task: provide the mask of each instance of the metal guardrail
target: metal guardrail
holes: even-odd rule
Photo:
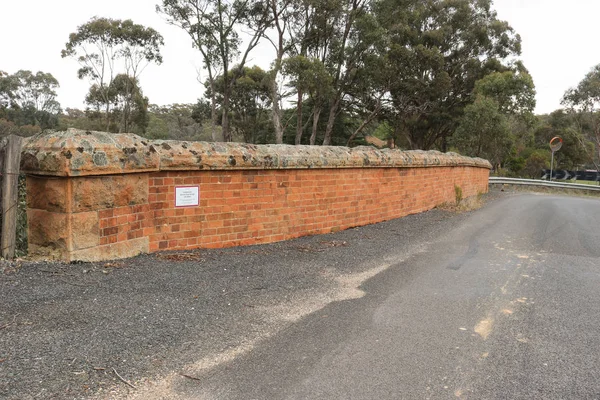
[[[503,177],[489,177],[489,184],[498,184],[521,185],[543,187],[570,189],[585,190],[592,191],[596,191],[600,192],[600,186],[596,186],[583,184],[570,183],[566,183],[551,181],[546,181],[530,179],[504,178]]]

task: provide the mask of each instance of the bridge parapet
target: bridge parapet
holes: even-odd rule
[[[333,147],[161,141],[150,141],[135,135],[70,130],[30,138],[24,147],[21,168],[28,175],[27,180],[30,255],[44,258],[91,261],[128,257],[154,251],[258,244],[329,232],[383,221],[427,210],[441,204],[455,202],[455,186],[460,187],[464,198],[486,192],[490,165],[487,161],[448,153],[388,149]]]

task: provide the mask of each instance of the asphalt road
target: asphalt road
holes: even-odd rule
[[[363,285],[365,297],[332,304],[304,319],[242,357],[213,371],[200,382],[187,384],[186,391],[192,397],[217,399],[600,399],[600,200],[540,195],[519,195],[504,198],[475,212],[406,260],[392,265]]]
[[[373,399],[600,399],[600,199],[562,196],[494,193],[482,209],[460,214],[439,210],[328,235],[248,248],[144,256],[116,263],[66,265],[25,263],[18,268],[4,266],[0,279],[0,399],[12,399]]]

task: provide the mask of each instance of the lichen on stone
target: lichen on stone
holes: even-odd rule
[[[170,140],[148,140],[133,134],[113,134],[70,129],[65,132],[55,132],[48,134],[40,134],[28,139],[23,147],[22,170],[27,173],[43,175],[72,176],[122,174],[146,171],[171,171],[204,169],[213,170],[277,169],[340,168],[391,168],[449,166],[469,166],[491,169],[490,163],[483,159],[466,157],[453,153],[442,153],[438,151],[405,151],[397,149],[378,149],[366,146],[355,147],[271,145],[257,145],[237,143],[182,142]]]

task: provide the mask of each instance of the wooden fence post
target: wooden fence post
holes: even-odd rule
[[[2,165],[2,233],[0,242],[3,258],[8,259],[14,258],[16,246],[17,212],[18,206],[18,181],[20,169],[20,163],[22,147],[22,138],[14,135],[9,135],[4,150],[4,159]]]

